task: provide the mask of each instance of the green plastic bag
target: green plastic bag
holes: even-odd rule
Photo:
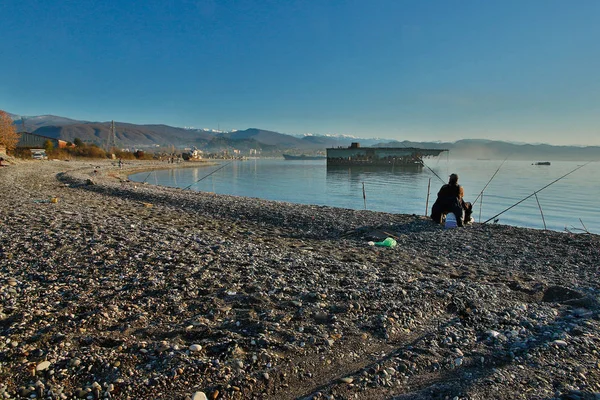
[[[373,243],[377,246],[388,247],[393,247],[397,245],[397,243],[393,238],[389,237],[384,240],[380,242],[377,242]]]

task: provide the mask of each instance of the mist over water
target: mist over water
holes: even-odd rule
[[[395,213],[425,215],[428,187],[430,194],[427,212],[429,214],[437,193],[443,182],[435,174],[445,181],[450,173],[457,173],[465,192],[465,200],[473,202],[489,181],[488,188],[474,206],[473,218],[482,222],[499,213],[576,168],[585,162],[554,162],[549,166],[532,165],[534,161],[506,161],[503,165],[501,160],[448,160],[443,156],[425,161],[434,174],[427,167],[421,170],[391,169],[384,170],[361,167],[327,167],[325,160],[289,161],[277,159],[254,159],[234,162],[204,179],[206,175],[217,169],[218,165],[157,171],[132,175],[131,180],[140,182],[145,180],[150,184],[184,188],[192,184],[192,190],[305,204],[323,205],[354,209],[364,209]],[[547,228],[558,231],[583,229],[582,222],[590,232],[600,234],[600,220],[596,202],[600,197],[600,163],[590,163],[538,193],[539,206],[534,195],[498,217],[501,224],[543,229],[544,225],[540,211],[541,206]],[[490,179],[500,166],[499,171],[490,183]]]

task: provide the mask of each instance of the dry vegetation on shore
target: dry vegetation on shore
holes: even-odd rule
[[[446,231],[423,217],[301,205],[156,187],[128,182],[117,167],[107,162],[47,162],[26,162],[1,168],[2,198],[0,205],[0,398],[26,398],[203,399],[364,399],[593,399],[600,398],[600,342],[599,297],[600,239],[597,235],[550,232],[496,225],[477,225]],[[399,244],[393,248],[372,247],[366,243],[392,235]],[[134,161],[126,168],[143,169],[165,166]]]

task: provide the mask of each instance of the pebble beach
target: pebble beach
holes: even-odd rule
[[[127,174],[157,168],[178,168],[187,166],[141,161],[127,162],[122,170],[112,161],[14,161],[0,171],[0,399],[371,399],[600,399],[600,235],[546,231],[491,224],[476,224],[448,230],[424,217],[288,203],[161,187],[127,181]],[[394,248],[371,245],[390,237],[396,241]]]

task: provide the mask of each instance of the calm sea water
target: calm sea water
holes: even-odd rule
[[[427,168],[418,171],[397,169],[383,170],[357,167],[327,168],[325,160],[287,161],[279,159],[251,159],[231,163],[209,176],[204,177],[217,169],[218,165],[158,171],[131,175],[130,179],[138,182],[146,180],[150,184],[184,188],[192,184],[191,190],[292,202],[397,213],[425,215],[428,189],[430,193],[427,214],[443,182]],[[464,188],[466,201],[474,201],[500,166],[501,168],[475,204],[473,216],[476,221],[482,222],[510,207],[584,163],[580,162],[552,162],[552,166],[537,166],[525,161],[507,161],[502,165],[502,160],[448,160],[442,158],[427,160],[427,165],[445,181],[450,173],[459,173],[459,182]],[[600,234],[600,214],[597,209],[600,198],[600,163],[596,162],[586,165],[497,217],[501,224],[543,229],[542,210],[547,229],[563,231],[567,228],[577,232],[585,227],[591,232]]]

